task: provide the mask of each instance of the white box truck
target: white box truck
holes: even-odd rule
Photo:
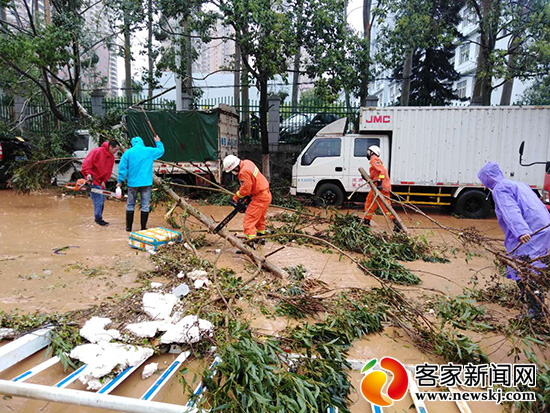
[[[457,214],[472,218],[484,218],[491,210],[488,190],[484,188],[477,177],[477,172],[488,161],[498,162],[507,178],[527,183],[538,193],[547,205],[550,179],[544,175],[550,173],[550,126],[550,107],[530,107],[509,106],[505,107],[421,107],[361,108],[358,134],[345,134],[346,121],[341,119],[320,130],[298,157],[293,169],[291,195],[313,195],[327,204],[341,205],[347,195],[356,191],[363,194],[369,190],[358,172],[359,166],[368,170],[369,164],[365,154],[369,146],[376,145],[381,148],[381,157],[389,172],[393,190],[404,202],[421,205],[451,206]],[[520,166],[518,150],[523,141],[523,162]],[[535,162],[531,167],[521,166]]]

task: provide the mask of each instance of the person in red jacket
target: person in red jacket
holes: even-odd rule
[[[370,167],[369,171],[370,177],[377,185],[377,188],[385,198],[389,200],[391,189],[391,182],[386,169],[380,157],[380,147],[373,145],[368,148],[367,153],[367,157],[370,162]],[[399,232],[401,228],[392,213],[388,211],[384,204],[378,200],[374,201],[375,197],[374,191],[370,190],[365,203],[365,213],[364,224],[370,226],[373,215],[378,206],[382,211],[395,225],[394,232]]]
[[[250,160],[241,160],[237,157],[233,155],[228,155],[223,162],[225,172],[231,172],[239,177],[240,187],[232,199],[238,203],[242,203],[244,198],[248,196],[252,198],[245,212],[245,216],[243,221],[244,233],[249,243],[256,241],[257,234],[261,236],[265,235],[266,225],[266,216],[267,210],[272,200],[272,196],[269,187],[269,183],[265,177],[259,170],[257,166]]]
[[[119,145],[117,141],[112,140],[103,143],[100,147],[93,149],[86,157],[83,162],[81,172],[87,180],[91,182],[93,187],[104,189],[106,183],[111,176],[115,160],[114,155],[119,151]],[[105,226],[109,223],[103,220],[103,211],[105,199],[104,195],[91,192],[90,196],[92,200],[94,208],[94,215],[95,221],[98,225]]]

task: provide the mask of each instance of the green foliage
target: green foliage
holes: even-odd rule
[[[536,79],[532,85],[525,90],[519,102],[520,105],[550,105],[550,76],[547,77]]]
[[[536,395],[536,402],[520,402],[515,404],[516,411],[522,413],[544,413],[550,411],[550,368],[548,363],[540,361],[534,351],[526,350],[525,355],[529,363],[537,364],[537,372],[536,381],[537,385],[536,388],[522,388],[514,389],[514,391],[534,391]]]
[[[434,355],[435,354],[442,357],[448,361],[463,364],[471,363],[476,364],[484,364],[489,363],[489,359],[485,353],[480,349],[478,344],[473,342],[470,338],[454,331],[449,332],[444,329],[441,329],[431,335],[428,340],[433,348]]]
[[[299,327],[290,332],[290,336],[281,342],[272,338],[262,339],[253,336],[250,330],[240,324],[230,324],[229,339],[218,343],[218,353],[223,361],[218,367],[218,375],[211,377],[207,369],[203,374],[203,380],[209,391],[208,402],[213,411],[239,412],[244,411],[276,411],[285,412],[324,411],[330,406],[337,407],[343,412],[348,412],[349,395],[351,387],[345,368],[349,367],[346,360],[347,350],[355,338],[382,330],[382,322],[385,318],[385,306],[381,301],[381,296],[375,293],[366,294],[352,293],[350,297],[339,296],[334,305],[335,312],[323,322]],[[303,269],[295,266],[294,277],[299,280],[303,275]],[[289,357],[289,353],[297,353],[299,357]]]
[[[72,167],[74,162],[70,159],[65,158],[72,158],[73,147],[74,131],[80,125],[73,123],[64,123],[60,129],[52,134],[47,140],[42,137],[35,137],[28,140],[32,147],[31,156],[28,163],[19,164],[14,167],[10,184],[16,191],[25,193],[39,190],[50,185],[58,173],[62,173]]]
[[[463,295],[456,297],[451,297],[447,296],[443,297],[439,296],[431,303],[437,315],[441,320],[442,327],[449,323],[452,327],[467,330],[483,331],[494,330],[493,326],[487,323],[486,310],[483,306],[479,306],[469,295]]]
[[[74,368],[75,366],[68,356],[71,350],[83,342],[79,332],[79,327],[67,319],[67,316],[55,314],[43,314],[39,313],[31,314],[21,314],[16,311],[9,313],[0,310],[0,326],[13,329],[20,335],[26,334],[48,325],[55,326],[51,333],[51,341],[48,350],[60,358],[65,370],[70,366]]]
[[[390,23],[383,25],[377,57],[384,67],[392,71],[398,79],[403,77],[403,63],[408,52],[412,54],[412,66],[409,105],[428,104],[435,102],[440,105],[459,98],[452,90],[452,82],[460,77],[454,68],[454,55],[457,42],[462,38],[457,28],[461,18],[460,11],[464,5],[464,0],[459,1],[451,0],[400,0],[387,5],[388,10],[394,17]]]
[[[406,268],[402,264],[398,263],[395,259],[389,258],[380,252],[379,254],[372,255],[369,260],[360,260],[360,263],[374,273],[377,277],[400,284],[416,285],[420,283],[420,278],[413,274]]]

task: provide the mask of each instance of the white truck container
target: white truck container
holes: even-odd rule
[[[393,190],[404,202],[422,205],[450,206],[460,215],[472,218],[482,218],[492,210],[488,192],[477,179],[477,173],[487,161],[498,162],[506,177],[527,183],[547,202],[549,188],[542,188],[550,163],[525,168],[519,164],[518,149],[524,140],[525,146],[523,162],[550,160],[550,107],[530,107],[508,106],[504,107],[421,107],[361,108],[358,134],[345,134],[345,120],[339,120],[322,129],[303,150],[293,167],[291,194],[311,194],[328,204],[340,205],[346,196],[356,191],[363,194],[369,190],[358,172],[358,167],[369,168],[366,151],[369,146],[376,145],[381,148],[381,157],[389,173]]]

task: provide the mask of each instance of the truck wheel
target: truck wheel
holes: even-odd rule
[[[343,191],[338,185],[330,183],[326,183],[319,186],[315,194],[315,202],[317,206],[339,206],[343,203],[344,195]]]
[[[190,192],[190,188],[182,187],[178,185],[188,185],[188,182],[181,178],[173,178],[172,177],[171,182],[178,184],[171,187],[179,196],[185,196],[189,194]]]
[[[491,203],[487,198],[487,194],[480,190],[468,190],[460,194],[454,206],[455,212],[462,217],[477,219],[487,217],[491,211]]]

